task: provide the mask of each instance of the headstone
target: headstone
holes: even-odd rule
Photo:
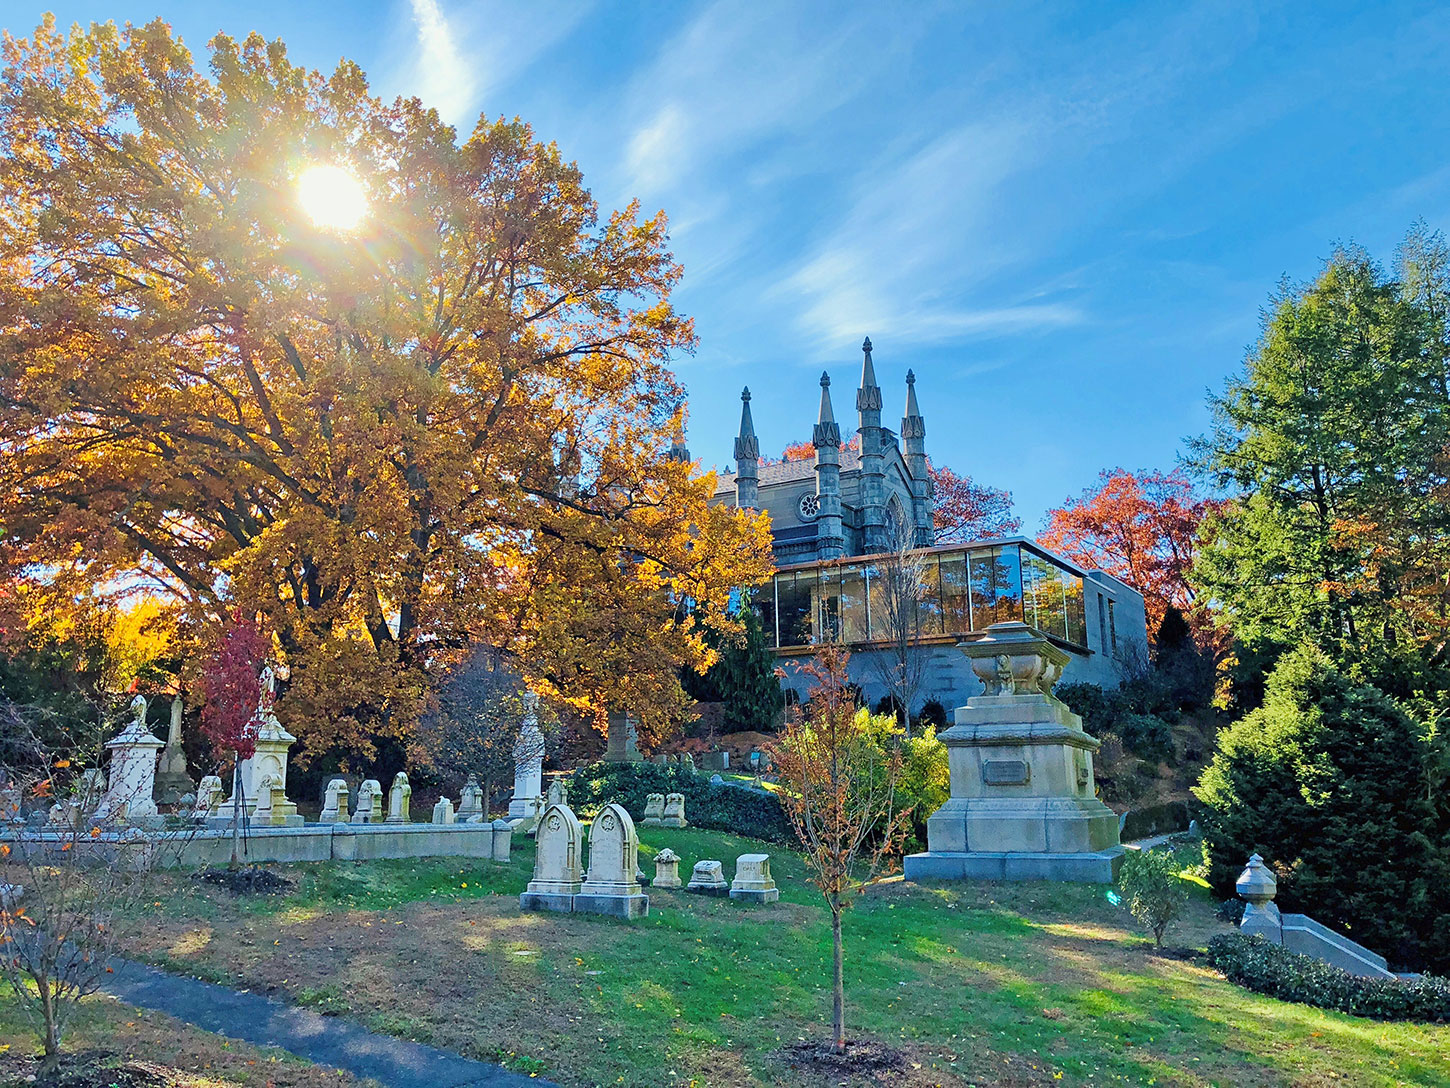
[[[718,860],[702,860],[695,864],[687,889],[689,892],[720,897],[729,896],[729,886],[723,875],[723,866]]]
[[[578,819],[567,805],[552,805],[543,814],[537,831],[535,868],[533,878],[520,898],[521,909],[567,912],[573,910],[573,900],[581,888],[583,838],[582,827]]]
[[[435,805],[432,812],[431,822],[436,825],[452,825],[455,821],[455,814],[452,800],[444,796]]]
[[[562,777],[555,777],[550,784],[548,790],[546,807],[558,804],[568,804],[568,784],[566,779]]]
[[[147,731],[145,720],[147,703],[143,695],[137,694],[130,703],[134,718],[106,747],[112,752],[110,783],[95,816],[100,821],[116,820],[138,824],[159,822],[159,815],[153,796],[157,753],[165,744]]]
[[[78,792],[78,798],[83,814],[88,816],[94,813],[104,797],[107,787],[107,780],[103,771],[98,768],[92,768],[84,771],[81,776]]]
[[[327,783],[323,806],[319,816],[319,824],[328,825],[347,821],[349,813],[348,800],[349,791],[346,779],[339,777],[334,777]]]
[[[509,807],[509,819],[527,830],[533,829],[544,806],[542,794],[542,769],[545,752],[545,744],[538,718],[538,696],[529,690],[523,694],[524,714],[519,735],[514,749],[515,773],[514,791]]]
[[[729,896],[734,899],[750,902],[763,903],[776,902],[779,897],[778,889],[771,875],[768,854],[746,854],[738,856],[735,876],[729,891]]]
[[[412,790],[406,772],[399,771],[395,776],[389,791],[388,802],[388,814],[385,822],[391,824],[405,824],[410,822],[410,802]]]
[[[665,796],[662,816],[660,822],[662,826],[674,828],[683,828],[688,826],[685,816],[685,796],[681,793],[670,793]]]
[[[78,830],[81,824],[82,814],[79,803],[73,800],[64,800],[56,803],[50,807],[47,818],[47,825],[69,831]]]
[[[216,775],[208,775],[203,777],[197,791],[195,805],[191,817],[193,821],[200,822],[208,820],[223,802],[223,786],[221,778]]]
[[[689,753],[683,753],[680,758],[681,765],[691,773],[696,773],[696,765],[693,755]]]
[[[183,698],[178,694],[172,698],[168,735],[155,778],[154,798],[159,804],[174,805],[179,804],[183,796],[194,791],[196,787],[188,772],[182,739]]]
[[[573,909],[578,912],[596,913],[629,919],[648,915],[648,900],[635,877],[638,865],[638,839],[633,820],[620,804],[607,804],[596,816],[589,830],[589,866],[587,876],[574,900]]]
[[[1016,621],[992,624],[980,639],[959,644],[984,690],[955,711],[954,724],[938,736],[948,750],[950,797],[927,821],[928,851],[904,858],[905,877],[910,880],[1042,880],[1113,883],[1123,860],[1118,817],[1096,796],[1092,761],[1100,742],[1082,730],[1081,719],[1051,692],[1070,659],[1068,654],[1029,625]]]
[[[475,775],[470,773],[465,784],[462,788],[456,814],[457,822],[469,822],[472,817],[481,816],[483,812],[483,791]]]
[[[609,715],[606,750],[604,756],[605,762],[640,762],[642,758],[637,746],[637,728],[633,717],[627,712],[616,712]]]
[[[376,779],[366,779],[359,786],[356,806],[350,821],[355,824],[383,823],[382,802],[382,787]]]
[[[514,828],[510,822],[503,818],[493,821],[492,860],[496,862],[507,863],[510,859],[511,840]]]
[[[647,794],[646,804],[642,819],[643,826],[660,826],[662,818],[665,798],[663,794],[657,793]]]
[[[274,782],[271,774],[264,774],[256,785],[258,793],[255,806],[252,813],[252,820],[254,824],[265,827],[273,826],[274,818],[273,807],[275,795]]]
[[[670,848],[666,848],[659,851],[655,856],[655,873],[652,883],[652,887],[667,888],[681,888],[681,880],[679,874],[680,857]]]

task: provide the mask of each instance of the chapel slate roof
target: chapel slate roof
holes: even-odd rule
[[[762,462],[758,468],[758,485],[762,487],[815,479],[815,459],[800,459],[798,460]],[[860,469],[859,447],[854,443],[842,445],[840,453],[840,468],[842,473]],[[717,478],[717,484],[714,494],[718,495],[735,492],[736,474],[721,472]]]

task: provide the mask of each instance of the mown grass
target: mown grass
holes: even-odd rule
[[[513,863],[427,861],[293,866],[296,887],[284,896],[238,901],[178,877],[144,953],[174,968],[277,988],[326,1011],[354,1014],[378,1028],[512,1065],[568,1084],[683,1085],[815,1084],[779,1061],[778,1048],[827,1031],[830,942],[827,916],[797,856],[746,838],[715,832],[642,828],[641,866],[666,845],[682,856],[682,875],[700,858],[720,858],[729,874],[738,853],[769,851],[782,902],[764,907],[653,889],[649,918],[631,924],[589,915],[520,914],[516,898],[532,870],[532,843],[516,836]],[[910,1084],[1450,1085],[1450,1028],[1372,1022],[1275,1001],[1240,990],[1192,961],[1158,954],[1100,887],[1057,885],[916,885],[894,880],[875,888],[848,914],[845,926],[849,1032],[902,1047],[920,1067]],[[1206,893],[1197,888],[1186,925],[1168,942],[1200,946],[1221,927]]]

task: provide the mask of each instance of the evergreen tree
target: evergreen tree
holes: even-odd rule
[[[776,663],[758,614],[751,606],[743,610],[744,632],[723,651],[711,674],[724,704],[723,724],[728,731],[771,731],[785,702],[776,671]]]

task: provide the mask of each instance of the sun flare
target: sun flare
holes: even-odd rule
[[[339,230],[350,230],[357,226],[367,212],[367,199],[363,187],[356,177],[343,168],[335,165],[318,165],[307,168],[298,179],[298,196],[301,207],[317,226]]]

